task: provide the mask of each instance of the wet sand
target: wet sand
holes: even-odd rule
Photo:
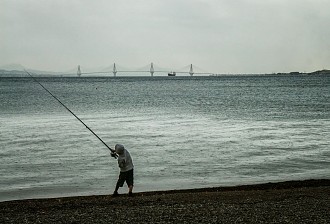
[[[0,223],[330,223],[330,180],[307,180],[303,181],[293,181],[231,187],[223,187],[196,189],[136,193],[132,198],[124,194],[114,198],[109,195],[91,196],[24,200],[0,202]]]

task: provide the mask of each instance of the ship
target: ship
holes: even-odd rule
[[[176,76],[176,72],[170,72],[169,71],[168,76]]]

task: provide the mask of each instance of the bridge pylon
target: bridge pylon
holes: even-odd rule
[[[151,63],[150,72],[150,73],[153,78],[154,70],[153,63]]]
[[[114,64],[113,69],[113,73],[114,77],[116,77],[117,71],[115,63]]]
[[[193,65],[191,63],[189,72],[190,76],[193,76],[194,72],[193,69]]]
[[[80,65],[78,65],[77,74],[78,78],[79,77],[81,76],[81,72]]]

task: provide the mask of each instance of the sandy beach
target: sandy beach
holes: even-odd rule
[[[294,181],[230,187],[226,187],[150,192],[136,192],[132,198],[124,194],[114,198],[108,195],[73,197],[9,201],[0,203],[0,223],[330,223],[330,180],[306,180],[302,181]]]

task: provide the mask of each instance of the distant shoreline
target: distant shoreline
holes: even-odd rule
[[[207,77],[212,76],[210,77],[227,76],[256,76],[279,75],[286,75],[290,76],[305,75],[330,75],[330,70],[325,69],[319,70],[311,72],[297,72],[263,73],[215,73],[193,73],[196,74],[192,77]],[[79,78],[76,73],[58,72],[31,71],[33,75],[39,77],[75,77]],[[0,78],[5,77],[26,77],[26,72],[19,70],[4,70],[0,69]],[[114,77],[111,71],[107,72],[100,72],[82,73],[80,77]],[[128,71],[117,75],[117,78],[122,77],[167,77],[167,73],[155,74],[154,76],[146,75],[133,75]],[[183,75],[179,75],[179,77],[191,77],[189,74],[185,74]],[[146,72],[141,71],[142,74]]]

